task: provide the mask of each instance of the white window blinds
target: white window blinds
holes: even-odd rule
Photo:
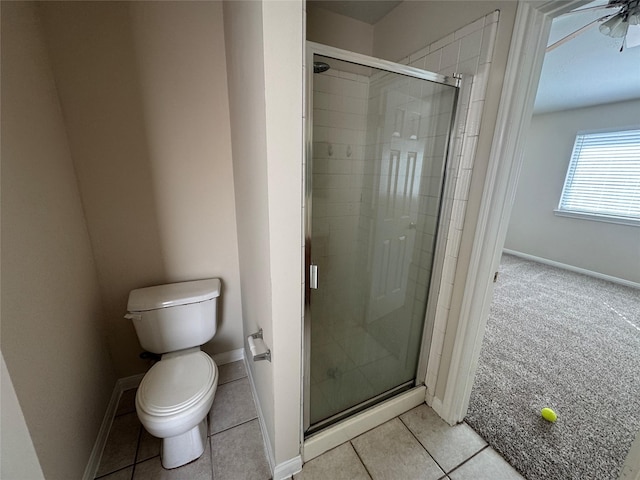
[[[558,209],[559,212],[564,212],[618,218],[623,220],[640,221],[640,129],[613,132],[581,134],[577,135]]]

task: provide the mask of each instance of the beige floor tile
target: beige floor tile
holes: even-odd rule
[[[160,454],[160,449],[162,440],[152,435],[146,431],[143,426],[142,430],[136,458],[136,462],[141,462],[147,460]]]
[[[136,388],[132,388],[124,391],[121,396],[115,415],[118,416],[123,414],[135,412],[135,398],[137,390]]]
[[[493,449],[489,447],[484,450],[452,472],[448,474],[451,480],[524,480],[524,478]]]
[[[462,423],[452,427],[445,422],[429,407],[423,404],[400,416],[400,418],[445,472],[449,472],[486,446],[486,442],[466,424]]]
[[[132,478],[134,466],[128,467],[105,476],[99,477],[99,480],[131,480]]]
[[[211,457],[211,450],[209,445],[207,445],[203,454],[200,458],[193,462],[178,468],[167,470],[162,467],[160,457],[158,456],[135,465],[133,480],[213,480],[213,475]]]
[[[243,360],[234,362],[218,366],[219,379],[218,380],[218,385],[220,385],[242,378],[247,376],[246,368]]]
[[[356,453],[351,444],[347,442],[323,454],[304,464],[303,468],[301,472],[293,476],[294,480],[324,480],[328,479],[337,480],[370,480],[371,478]]]
[[[135,413],[129,413],[114,418],[108,438],[104,449],[99,467],[96,476],[101,476],[115,471],[133,464],[135,460],[136,451],[140,430],[142,427]]]
[[[210,414],[210,434],[214,434],[248,421],[258,417],[248,378],[247,377],[218,386]]]
[[[353,446],[370,474],[374,480],[416,479],[427,480],[436,480],[442,477],[444,473],[400,420],[396,418],[352,440]]]
[[[271,476],[270,468],[265,455],[264,443],[258,420],[256,419],[214,435],[210,438],[211,444],[213,468],[215,480],[269,480]]]

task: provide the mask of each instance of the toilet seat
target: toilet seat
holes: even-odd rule
[[[196,352],[161,360],[152,367],[144,377],[138,389],[136,401],[137,407],[146,414],[155,417],[180,416],[180,413],[188,411],[202,401],[208,401],[211,396],[211,390],[217,386],[217,368],[211,357],[201,350]]]

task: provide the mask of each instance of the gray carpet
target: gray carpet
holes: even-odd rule
[[[640,428],[640,291],[504,254],[466,421],[528,480],[549,479],[617,479],[632,442]],[[542,407],[551,407],[558,415],[557,423],[551,424],[542,419],[539,413]]]

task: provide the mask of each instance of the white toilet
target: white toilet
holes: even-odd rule
[[[217,324],[217,302],[221,287],[219,279],[206,279],[137,289],[130,292],[127,309],[129,313],[124,317],[132,320],[141,345],[147,351],[162,355],[161,360],[151,367],[142,380],[136,395],[136,411],[141,423],[149,433],[162,439],[161,458],[163,467],[167,469],[179,467],[200,457],[204,451],[207,439],[207,415],[211,408],[218,383],[218,371],[215,362],[199,347],[215,336]]]

